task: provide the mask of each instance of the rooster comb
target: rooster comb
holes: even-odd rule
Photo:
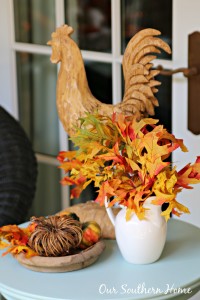
[[[70,36],[73,32],[74,31],[72,27],[65,24],[65,25],[62,26],[56,29],[56,31],[52,33],[51,37],[53,38],[51,39],[58,39],[56,38],[62,39],[66,37],[66,36]]]

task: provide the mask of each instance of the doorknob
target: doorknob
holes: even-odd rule
[[[160,70],[160,74],[162,75],[169,76],[179,73],[184,73],[182,74],[186,77],[190,77],[196,75],[198,75],[200,72],[197,67],[185,68],[184,67],[171,70],[165,69],[164,69],[162,65],[159,65],[155,68],[158,70]]]
[[[156,69],[160,70],[160,74],[168,76],[178,73],[182,72],[184,76],[188,78],[188,129],[194,134],[200,134],[200,32],[192,32],[188,37],[188,68],[180,68],[172,70],[165,70],[162,66],[158,66]]]

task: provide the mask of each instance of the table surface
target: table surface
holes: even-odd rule
[[[200,288],[200,229],[182,221],[171,219],[168,223],[167,241],[162,255],[160,259],[152,264],[144,265],[136,265],[128,263],[122,258],[115,241],[105,241],[106,245],[106,249],[101,255],[97,262],[87,268],[76,271],[64,273],[40,273],[29,270],[20,265],[11,255],[0,257],[0,291],[5,298],[9,300],[61,300],[90,299],[94,300],[103,299],[136,299],[140,300],[145,299],[189,299],[193,293],[197,292]],[[176,295],[168,292],[174,292],[176,288],[181,288]]]

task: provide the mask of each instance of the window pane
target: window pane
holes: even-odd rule
[[[125,49],[128,42],[132,37],[136,33],[141,30],[147,28],[153,28],[161,31],[162,35],[162,39],[166,42],[172,47],[172,0],[166,0],[162,1],[154,0],[148,1],[150,0],[121,0],[121,4],[122,16],[121,20],[122,30],[121,35],[122,33],[122,55]],[[166,54],[163,52],[158,56],[161,58],[171,59],[171,55]]]
[[[57,72],[56,65],[51,64],[48,56],[44,55],[30,54],[29,53],[17,52],[17,68],[18,88],[19,112],[20,120],[33,144],[34,150],[41,153],[52,155],[57,155],[59,148],[58,119],[56,107],[56,86]]]
[[[30,216],[44,216],[54,214],[61,210],[61,195],[60,182],[59,184],[60,178],[60,173],[59,169],[55,166],[50,166],[45,164],[39,163],[38,166],[38,172],[37,187],[36,196],[34,200],[32,208],[30,212]]]
[[[74,28],[74,32],[72,36],[81,49],[86,50],[98,51],[105,52],[111,52],[111,0],[103,0],[99,1],[95,0],[65,0],[65,22]]]
[[[159,107],[155,107],[155,114],[154,119],[159,119],[161,124],[163,124],[168,131],[171,132],[172,128],[172,100],[171,102],[172,96],[172,78],[171,76],[167,76],[159,75],[160,76],[156,76],[156,80],[160,81],[162,83],[158,88],[159,90],[156,96],[159,102]]]
[[[39,44],[46,44],[50,38],[51,34],[55,29],[55,0],[47,0],[43,1],[39,0],[13,0],[14,8],[15,35],[15,40],[18,42],[32,43]]]
[[[111,104],[112,102],[112,68],[111,64],[98,62],[85,61],[85,65],[86,73],[90,89],[92,93],[96,98],[102,102]]]

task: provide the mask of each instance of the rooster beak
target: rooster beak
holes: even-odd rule
[[[52,41],[51,40],[47,42],[47,45],[52,46]]]

